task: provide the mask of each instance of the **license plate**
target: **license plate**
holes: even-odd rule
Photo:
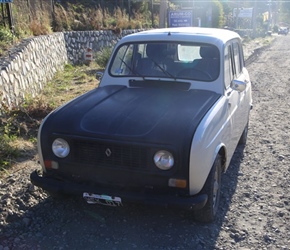
[[[112,206],[116,207],[118,206],[122,206],[122,202],[120,197],[114,197],[106,195],[101,195],[89,193],[84,192],[83,194],[83,198],[88,202],[86,203],[93,204],[99,204],[108,206]]]

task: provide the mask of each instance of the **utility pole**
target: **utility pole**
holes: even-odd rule
[[[12,12],[11,3],[7,3],[7,5],[6,3],[7,7],[8,21],[10,30],[13,31],[13,27],[14,29],[13,25]]]
[[[51,11],[53,15],[54,13],[54,0],[51,0]]]
[[[268,19],[267,32],[269,32],[271,28],[272,20],[272,11],[271,10],[272,6],[271,8],[272,3],[271,0],[269,0],[268,3],[268,11],[269,15],[268,13]]]
[[[153,0],[151,0],[151,19],[153,29],[154,27],[154,12],[153,14],[154,9]]]
[[[9,29],[13,32],[14,27],[13,26],[12,10],[11,5],[11,0],[10,2],[2,3],[1,1],[1,9],[4,27],[6,27],[6,20],[8,21]]]
[[[164,28],[166,27],[166,23],[167,9],[167,0],[161,0],[160,3],[159,19],[159,28]]]
[[[235,24],[235,28],[238,29],[239,29],[239,16],[240,10],[238,6],[237,5],[236,11],[235,15],[236,14]]]
[[[29,22],[31,22],[31,11],[30,0],[27,0],[27,5],[29,16],[28,14],[29,18]]]
[[[128,0],[128,11],[129,19],[129,23],[131,20],[131,0]]]
[[[252,20],[253,34],[253,38],[256,38],[256,29],[257,23],[256,23],[257,7],[257,0],[255,0],[254,5],[254,6],[252,14]]]

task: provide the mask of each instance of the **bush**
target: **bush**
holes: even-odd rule
[[[11,31],[7,28],[3,27],[0,27],[0,41],[7,42],[12,42],[13,40],[13,35]]]
[[[6,110],[2,111],[0,119],[0,171],[1,171],[10,166],[12,159],[16,157],[18,153],[17,149],[16,148],[12,146],[12,144],[15,139],[15,134],[17,134],[19,130],[16,125],[15,122],[15,116]]]
[[[0,138],[0,172],[5,169],[11,165],[11,161],[17,154],[17,149],[16,149],[10,145],[11,139],[5,135],[2,134],[3,131],[1,131]]]
[[[106,47],[104,48],[103,48],[99,51],[96,53],[96,62],[101,68],[105,68],[108,62],[112,52],[112,48],[110,47]]]

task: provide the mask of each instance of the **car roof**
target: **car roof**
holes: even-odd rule
[[[232,39],[236,38],[241,39],[239,35],[235,32],[229,30],[223,29],[211,28],[189,27],[180,27],[176,28],[169,28],[155,29],[138,32],[124,37],[121,42],[126,42],[149,41],[165,41],[163,40],[172,41],[178,41],[199,42],[212,43],[217,45],[219,44],[223,44]]]

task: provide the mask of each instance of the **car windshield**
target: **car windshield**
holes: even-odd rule
[[[165,42],[150,42],[146,43],[126,43],[117,48],[112,61],[109,67],[109,72],[111,76],[118,77],[161,77],[177,79],[188,79],[200,81],[213,81],[219,76],[220,68],[220,56],[218,48],[216,46],[208,44]]]

